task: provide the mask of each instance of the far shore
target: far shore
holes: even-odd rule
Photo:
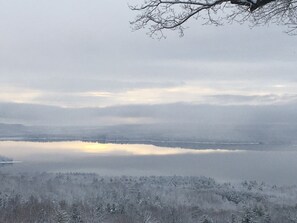
[[[11,164],[20,163],[23,161],[0,161],[0,164]]]

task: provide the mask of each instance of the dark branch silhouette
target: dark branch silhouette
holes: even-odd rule
[[[182,36],[185,28],[185,23],[192,18],[204,20],[203,24],[211,24],[220,25],[223,21],[232,22],[238,22],[242,23],[248,21],[255,25],[271,23],[275,23],[280,25],[284,25],[288,28],[287,32],[293,34],[297,27],[297,16],[296,12],[297,4],[297,0],[139,0],[144,1],[142,4],[135,6],[130,6],[131,10],[138,12],[135,20],[131,22],[135,30],[149,27],[149,36],[158,35],[163,38],[163,30],[178,30]]]

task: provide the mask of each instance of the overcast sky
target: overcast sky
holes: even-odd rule
[[[222,104],[280,104],[296,102],[297,96],[297,44],[296,37],[283,33],[284,27],[273,26],[250,29],[248,25],[203,26],[197,21],[190,21],[184,37],[179,39],[178,33],[167,33],[167,39],[159,41],[145,36],[145,31],[132,32],[129,22],[135,17],[135,13],[130,11],[128,7],[129,1],[91,0],[86,1],[80,0],[0,0],[0,102],[10,102],[29,103],[67,107],[102,107],[116,105],[145,104],[163,104],[176,102]],[[143,0],[132,0],[135,2]]]

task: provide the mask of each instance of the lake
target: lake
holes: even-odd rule
[[[22,161],[12,165],[4,165],[0,171],[9,173],[28,172],[90,172],[97,173],[101,175],[124,175],[139,176],[158,175],[205,176],[214,178],[219,181],[228,181],[233,182],[247,180],[254,180],[281,185],[288,185],[297,184],[297,151],[269,151],[235,150],[205,149],[201,150],[159,147],[151,145],[129,144],[106,144],[75,141],[67,142],[34,142],[12,141],[0,141],[0,155],[10,157],[17,161]]]

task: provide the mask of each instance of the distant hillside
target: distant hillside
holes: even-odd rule
[[[0,156],[0,163],[3,162],[11,162],[14,160],[12,159],[4,156]]]
[[[157,105],[137,105],[119,106],[100,108],[65,108],[50,106],[26,104],[6,103],[0,103],[0,123],[15,124],[21,124],[31,126],[91,126],[96,127],[122,125],[162,124],[197,125],[216,125],[220,124],[237,126],[238,125],[269,125],[276,124],[281,125],[292,124],[297,125],[297,104],[279,105],[251,106],[246,105],[240,106],[199,105],[182,103]]]
[[[0,122],[7,124],[0,124],[0,140],[26,140],[41,141],[64,140],[77,140],[111,142],[121,142],[153,144],[161,146],[169,146],[195,148],[206,148],[214,144],[227,144],[227,146],[239,144],[280,145],[292,145],[297,144],[297,108],[297,104],[285,105],[250,106],[225,106],[203,105],[183,104],[122,106],[102,108],[83,108],[77,109],[48,106],[24,104],[0,103]]]

